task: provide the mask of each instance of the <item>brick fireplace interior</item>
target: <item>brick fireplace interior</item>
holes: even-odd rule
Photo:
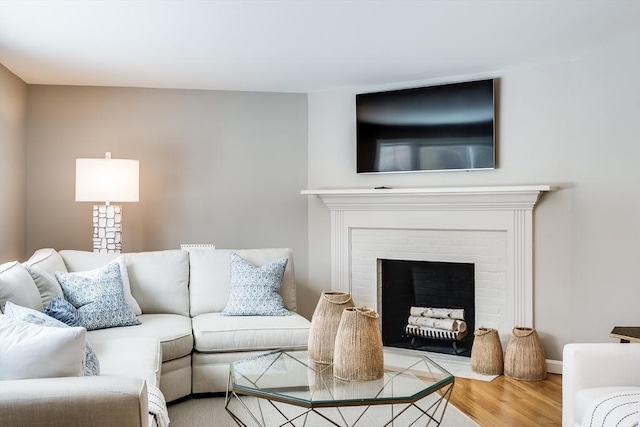
[[[387,346],[418,349],[426,351],[469,356],[473,340],[473,332],[475,328],[475,292],[474,263],[393,260],[383,259],[379,261],[382,299],[382,311],[384,315],[381,322],[383,343]],[[427,338],[408,334],[405,330],[412,306],[438,308],[464,309],[467,335],[460,340]]]

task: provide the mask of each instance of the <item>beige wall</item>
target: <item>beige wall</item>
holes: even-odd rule
[[[124,203],[123,250],[127,252],[178,248],[181,243],[213,243],[220,248],[291,247],[294,251],[297,275],[302,285],[306,277],[307,247],[307,203],[298,192],[307,187],[307,97],[303,94],[288,94],[155,89],[50,86],[30,85],[28,93],[28,169],[29,173],[28,252],[44,247],[92,250],[91,203],[75,203],[75,159],[81,157],[102,157],[109,150],[114,158],[131,158],[140,160],[140,203]]]
[[[10,71],[0,64],[0,216],[0,262],[15,260],[24,260],[27,255],[27,145],[26,123],[27,101],[27,85]]]
[[[310,189],[329,188],[421,187],[538,184],[558,185],[560,189],[544,196],[534,212],[534,321],[550,359],[561,360],[563,344],[580,341],[612,342],[608,335],[614,325],[640,325],[640,229],[640,101],[639,96],[640,34],[633,35],[604,45],[575,60],[441,80],[383,87],[349,88],[309,95],[309,185]],[[355,93],[486,77],[499,78],[498,135],[498,168],[493,171],[360,175],[355,174]],[[315,295],[331,287],[330,238],[330,213],[318,197],[309,197],[309,292]]]

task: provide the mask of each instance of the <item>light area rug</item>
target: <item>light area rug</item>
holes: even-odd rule
[[[238,426],[224,408],[225,397],[192,397],[190,399],[169,405],[170,427],[233,427]],[[450,403],[449,403],[444,414],[441,427],[480,427],[475,422]],[[374,427],[382,426],[389,418],[390,406],[379,406],[370,408],[362,419],[355,426]],[[269,406],[263,404],[266,423],[267,427],[281,426],[283,421],[277,414],[269,413]],[[357,407],[351,408],[342,408],[345,412],[345,416],[350,424],[358,417],[361,410]],[[316,427],[332,425],[316,416],[307,420],[306,427]],[[417,422],[395,421],[394,427],[403,427],[411,425],[420,426],[427,425],[425,417]],[[235,401],[231,401],[234,412],[242,410]],[[301,419],[294,426],[303,426]],[[336,411],[333,407],[325,410]],[[255,406],[251,408],[256,414]],[[249,426],[258,425],[251,422]],[[252,405],[251,399],[247,404]],[[429,426],[435,425],[433,421]]]
[[[497,375],[484,375],[473,372],[471,368],[471,358],[461,356],[457,356],[439,353],[427,352],[420,351],[421,354],[425,355],[430,359],[436,363],[456,377],[466,378],[476,380],[487,381],[489,382],[497,378]]]

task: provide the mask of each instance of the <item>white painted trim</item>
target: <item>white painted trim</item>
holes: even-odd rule
[[[319,196],[331,212],[331,244],[332,290],[337,291],[351,292],[351,230],[357,228],[400,229],[461,230],[480,230],[503,231],[507,233],[507,268],[510,302],[509,328],[501,331],[501,336],[506,336],[513,326],[533,327],[533,210],[541,193],[554,190],[551,185],[528,185],[520,186],[381,189],[350,189],[304,190],[301,194]]]
[[[547,372],[549,373],[556,374],[560,374],[561,376],[562,372],[563,363],[562,361],[546,359],[547,368]]]
[[[550,185],[533,185],[527,186],[465,187],[437,188],[379,189],[308,190],[300,191],[304,195],[318,195],[331,211],[370,210],[427,210],[431,211],[446,210],[511,210],[518,209],[531,210],[536,203],[540,193],[554,190]]]
[[[330,189],[308,190],[302,190],[300,194],[307,195],[335,195],[339,196],[360,195],[367,195],[374,194],[379,195],[420,194],[424,195],[431,194],[489,194],[512,193],[528,193],[535,192],[552,191],[554,187],[547,185],[527,185],[525,186],[497,186],[475,187],[455,187],[409,188],[349,189]]]

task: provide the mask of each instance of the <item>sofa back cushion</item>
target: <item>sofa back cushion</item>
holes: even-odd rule
[[[26,307],[42,312],[43,307],[39,291],[30,274],[22,264],[16,261],[5,263],[0,265],[0,311],[4,313],[4,307],[7,302],[10,301],[21,306]]]
[[[135,315],[141,315],[142,311],[137,301],[132,295],[127,265],[123,255],[116,253],[97,253],[82,251],[64,250],[60,252],[69,272],[82,272],[94,270],[102,267],[112,262],[118,262],[121,270],[121,275],[125,297],[125,299]]]
[[[56,250],[51,248],[44,248],[38,250],[23,264],[31,275],[39,291],[43,307],[47,307],[51,299],[54,295],[63,296],[62,290],[54,274],[59,271],[67,272],[64,261]]]
[[[190,290],[191,312],[192,317],[207,313],[221,312],[227,305],[230,287],[230,253],[235,252],[249,262],[258,267],[273,261],[284,258],[288,259],[280,291],[285,307],[291,311],[297,311],[296,289],[292,250],[285,248],[271,248],[267,249],[252,249],[230,250],[219,249],[213,250],[199,250],[195,249],[189,250],[190,268]]]
[[[135,253],[122,253],[126,265],[132,294],[144,314],[158,314],[162,313],[189,316],[189,258],[186,252],[179,250],[166,250]],[[87,271],[103,266],[116,259],[120,254],[108,254],[79,251],[65,250],[60,252],[69,272]]]

